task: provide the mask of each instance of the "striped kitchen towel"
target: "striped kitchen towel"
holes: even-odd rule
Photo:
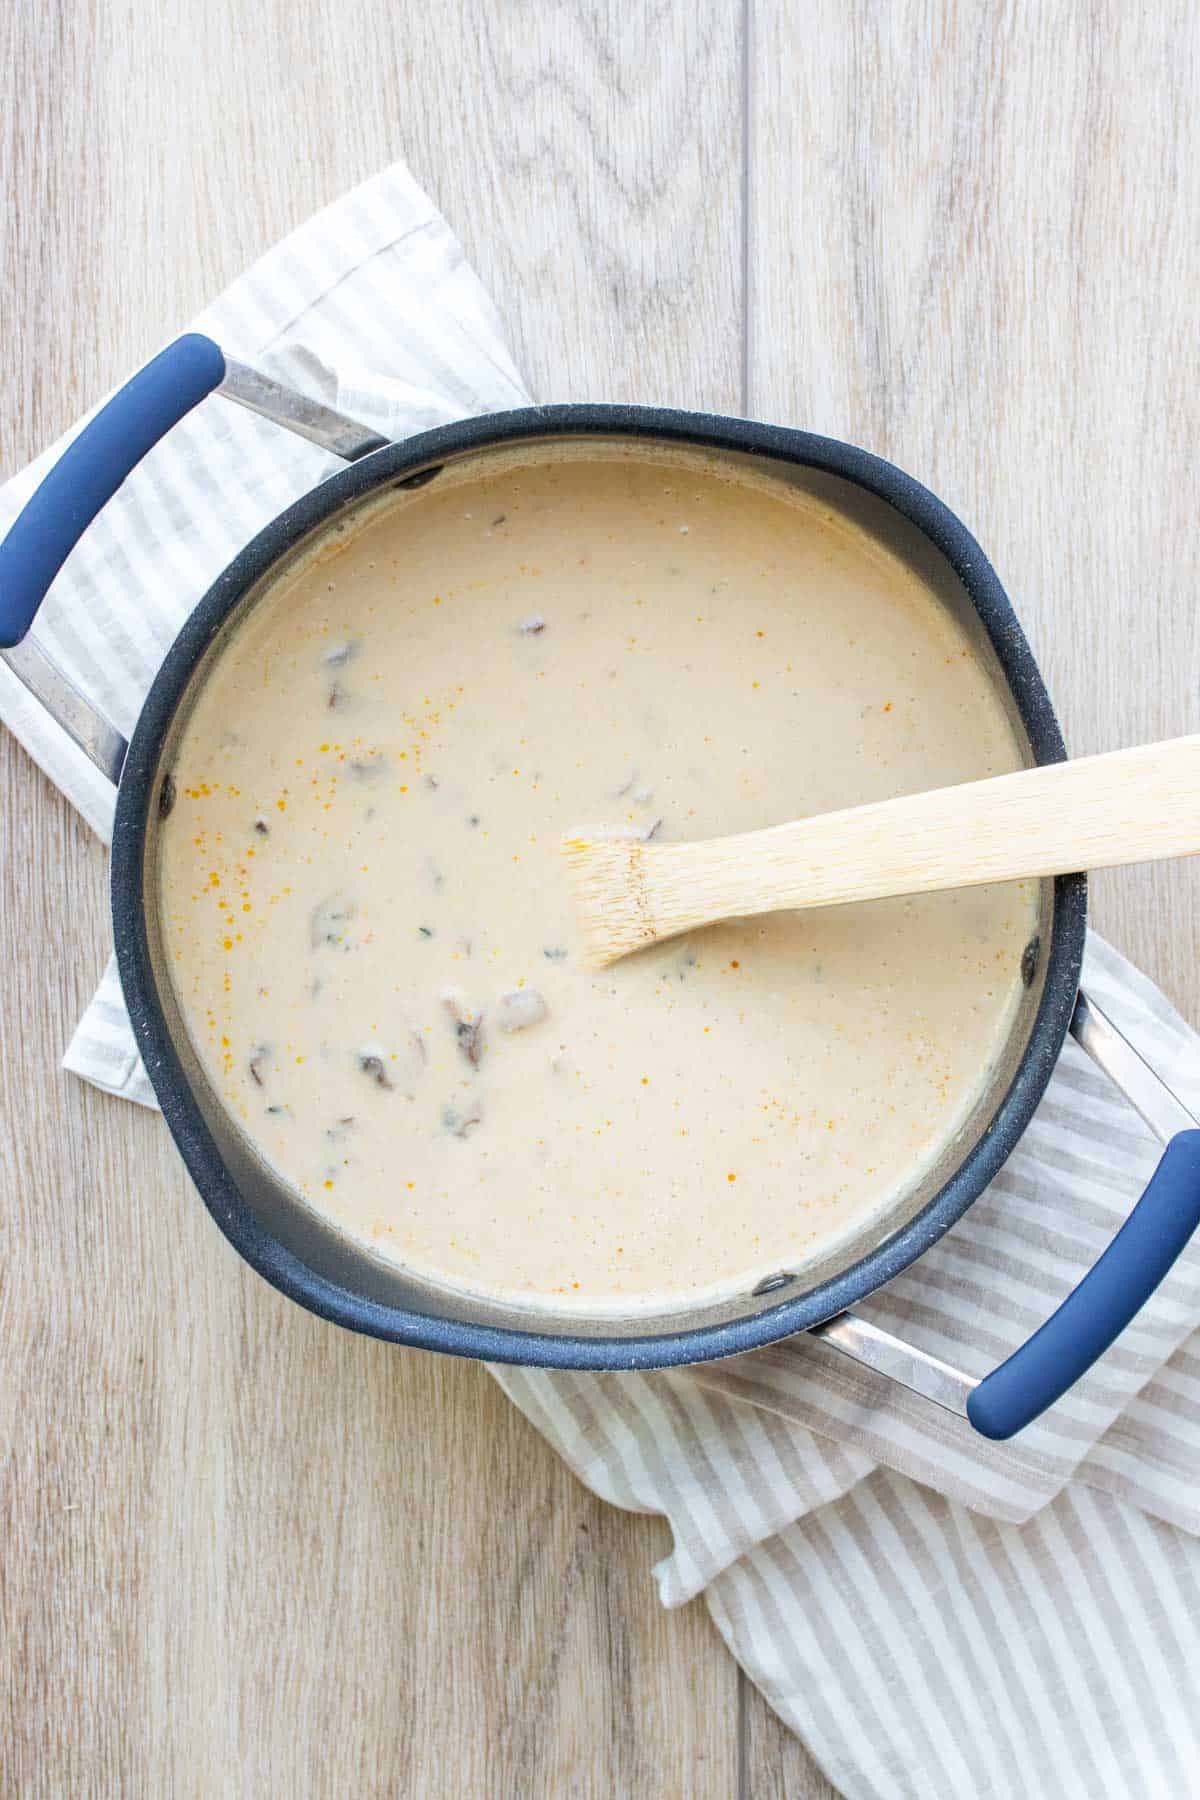
[[[1141,1317],[1075,1392],[1010,1446],[987,1445],[961,1423],[804,1338],[722,1364],[666,1373],[601,1376],[496,1368],[495,1377],[585,1482],[615,1505],[668,1517],[674,1546],[656,1574],[668,1606],[702,1593],[733,1653],[848,1796],[1174,1796],[1200,1791],[1200,1723],[1188,1672],[1200,1659],[1200,1251],[1184,1256]],[[390,168],[320,214],[268,254],[194,322],[227,349],[392,436],[526,401],[491,305],[438,212],[402,168]],[[264,522],[331,470],[332,458],[217,398],[204,404],[150,454],[70,558],[38,620],[35,637],[114,724],[128,734],[157,665],[186,614],[226,562]],[[945,1239],[862,1310],[878,1323],[972,1373],[983,1373],[1023,1340],[1094,1260],[1138,1195],[1157,1153],[1142,1123],[1070,1044],[1032,1126],[998,1180]],[[1200,1044],[1158,991],[1104,943],[1090,940],[1085,975],[1093,995],[1195,1112],[1200,1110]],[[0,663],[0,715],[101,834],[111,828],[112,798],[101,779]],[[113,1093],[153,1105],[111,964],[65,1058],[69,1069]],[[0,491],[1,532],[62,448],[60,443]]]

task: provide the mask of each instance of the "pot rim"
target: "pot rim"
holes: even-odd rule
[[[1063,760],[1067,753],[1047,690],[1007,595],[972,533],[942,501],[903,470],[851,444],[778,425],[651,406],[563,404],[469,418],[389,445],[332,474],[264,527],[218,577],[184,624],[154,679],[133,733],[118,792],[112,849],[111,894],[115,942],[123,991],[139,1050],[169,1127],[204,1203],[233,1247],[275,1288],[322,1318],[365,1334],[413,1347],[518,1364],[576,1369],[634,1369],[697,1363],[762,1347],[840,1314],[907,1268],[957,1221],[1001,1168],[1033,1116],[1065,1040],[1078,986],[1086,929],[1086,876],[1057,877],[1042,996],[1024,1055],[984,1134],[921,1212],[840,1274],[749,1317],[639,1337],[611,1337],[484,1326],[377,1302],[318,1275],[263,1227],[239,1194],[187,1080],[158,997],[144,906],[144,835],[157,796],[160,750],[195,666],[233,606],[303,538],[347,506],[449,460],[520,441],[603,436],[683,444],[805,466],[847,479],[892,505],[941,551],[963,584],[990,638],[1039,763]]]

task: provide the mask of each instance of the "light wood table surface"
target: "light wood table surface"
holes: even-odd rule
[[[1200,728],[1197,299],[1200,288],[1200,26],[1190,1],[1007,7],[940,0],[507,0],[43,0],[0,7],[0,473],[12,472],[294,223],[397,155],[444,207],[505,317],[517,359],[539,397],[653,400],[776,418],[865,443],[927,480],[976,529],[1016,601],[1078,753]],[[0,1326],[1,1792],[7,1795],[828,1795],[828,1785],[732,1664],[701,1604],[664,1616],[649,1579],[666,1527],[602,1507],[574,1482],[478,1367],[401,1352],[327,1328],[275,1294],[240,1264],[203,1214],[158,1119],[65,1079],[58,1059],[106,957],[105,853],[10,739],[0,733],[3,984]],[[1200,885],[1190,864],[1096,881],[1093,920],[1200,1018]]]

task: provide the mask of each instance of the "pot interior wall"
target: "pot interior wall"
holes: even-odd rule
[[[782,1268],[774,1282],[712,1305],[651,1316],[581,1318],[578,1314],[500,1304],[414,1276],[374,1257],[324,1222],[263,1162],[212,1091],[184,1028],[164,957],[157,903],[158,808],[151,808],[145,841],[143,873],[145,920],[154,988],[177,1058],[220,1159],[261,1231],[320,1279],[377,1305],[481,1326],[574,1338],[645,1338],[751,1318],[823,1288],[870,1253],[895,1240],[927,1206],[982,1141],[1028,1050],[1044,989],[1047,954],[1055,927],[1056,883],[1041,883],[1039,929],[1027,952],[1025,992],[1008,1038],[969,1119],[933,1167],[899,1200],[882,1224],[877,1217],[823,1260],[806,1262],[800,1276]],[[1036,762],[1031,721],[1024,716],[987,626],[946,555],[893,505],[841,476],[790,462],[731,450],[694,452],[707,465],[763,467],[855,521],[913,568],[964,628],[1006,705],[1027,761]],[[234,602],[197,665],[163,743],[155,780],[156,792],[169,774],[181,732],[200,686],[241,622],[276,578],[333,532],[350,530],[365,511],[392,504],[417,505],[427,485],[470,476],[486,461],[655,454],[654,443],[591,435],[574,439],[564,436],[467,452],[434,469],[382,484],[330,514],[321,525],[297,540],[265,576]]]

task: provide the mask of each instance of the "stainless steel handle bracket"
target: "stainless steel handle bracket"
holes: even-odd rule
[[[290,388],[255,369],[225,357],[226,374],[216,391],[226,398],[274,422],[350,463],[384,447],[390,441],[345,415]],[[128,747],[126,742],[31,637],[0,654],[5,664],[113,785],[117,785]]]
[[[966,1402],[977,1381],[852,1312],[845,1312],[811,1329],[810,1334],[859,1364],[872,1369],[951,1412],[966,1417]],[[1073,1036],[1163,1142],[1198,1123],[1190,1110],[1082,989],[1077,997],[1070,1027]]]
[[[226,375],[216,391],[225,398],[289,430],[295,434],[350,463],[388,445],[390,440],[330,407],[314,400],[250,366],[225,356]]]
[[[100,714],[33,639],[27,637],[22,643],[0,651],[0,657],[26,688],[45,708],[56,722],[114,786],[118,783],[128,747],[126,741]]]
[[[875,1325],[854,1312],[846,1312],[811,1329],[809,1335],[826,1343],[846,1356],[948,1410],[965,1417],[967,1399],[975,1384],[971,1377]]]

